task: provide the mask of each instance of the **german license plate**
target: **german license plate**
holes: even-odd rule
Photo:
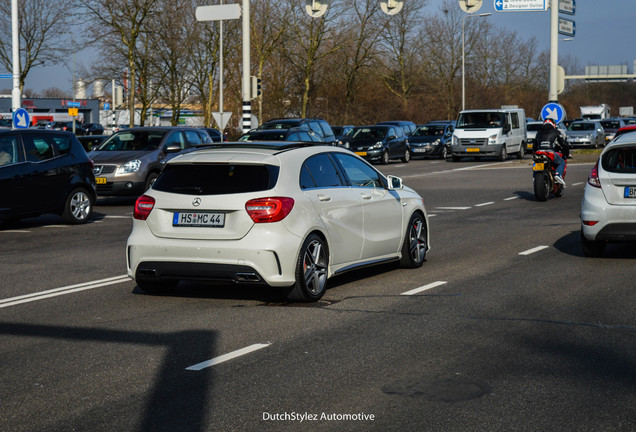
[[[367,156],[367,152],[356,152],[354,153],[360,156]]]
[[[544,163],[535,163],[533,166],[533,171],[543,171],[544,169]]]
[[[418,153],[428,152],[427,151],[429,150],[426,148],[417,148],[413,149],[413,152]]]
[[[627,198],[636,198],[636,186],[628,186],[624,188],[624,197]]]
[[[175,212],[173,215],[173,226],[184,227],[224,227],[225,213],[207,212]]]
[[[468,148],[467,147],[466,152],[478,152],[481,150],[478,148]]]
[[[96,184],[105,184],[107,183],[107,179],[104,177],[96,177],[95,180],[96,180]]]

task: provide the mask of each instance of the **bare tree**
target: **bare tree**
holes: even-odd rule
[[[384,57],[382,79],[389,90],[401,100],[403,116],[408,114],[409,101],[413,93],[421,72],[421,64],[418,60],[418,55],[420,44],[417,28],[422,19],[422,9],[426,1],[406,2],[401,12],[392,16],[386,30],[382,35],[382,44]]]
[[[299,78],[301,91],[300,117],[307,117],[309,102],[312,91],[315,87],[315,80],[319,70],[319,63],[340,47],[333,42],[334,18],[338,13],[335,5],[331,4],[326,14],[318,18],[312,18],[304,11],[304,5],[296,0],[289,0],[287,16],[289,21],[289,34],[285,46],[285,55],[292,68],[297,72]]]
[[[125,0],[103,0],[99,2],[92,0],[79,0],[88,13],[88,20],[93,26],[94,40],[98,41],[109,35],[114,35],[125,47],[126,56],[128,86],[128,105],[130,113],[130,126],[134,126],[135,101],[136,91],[137,68],[136,57],[138,53],[137,46],[141,33],[146,30],[145,24],[155,12],[159,0],[136,0],[132,2]]]
[[[22,93],[27,75],[35,67],[49,66],[61,63],[65,60],[74,48],[71,44],[71,25],[73,21],[73,14],[76,10],[77,4],[76,0],[24,0],[20,2],[19,19],[20,59],[20,89]],[[12,49],[13,45],[12,40],[11,1],[1,1],[0,6],[0,61],[7,70],[11,71],[13,62]]]

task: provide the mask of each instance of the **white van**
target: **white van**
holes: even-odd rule
[[[451,149],[453,161],[459,161],[461,157],[496,157],[500,160],[506,160],[509,154],[516,154],[519,159],[524,158],[527,139],[525,113],[523,109],[506,109],[468,110],[460,111],[452,139]]]

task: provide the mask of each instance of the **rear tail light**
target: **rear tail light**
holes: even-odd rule
[[[594,187],[601,188],[601,185],[598,173],[598,165],[599,163],[598,160],[592,169],[588,177],[588,184]]]
[[[586,221],[584,220],[582,221],[583,225],[588,226],[593,226],[597,224],[599,222],[597,221]]]
[[[137,199],[135,204],[134,211],[133,215],[134,219],[142,220],[146,220],[149,215],[154,207],[155,203],[155,198],[145,195],[143,195]]]
[[[291,211],[294,205],[294,201],[292,198],[284,197],[270,197],[250,200],[246,203],[245,208],[249,215],[255,223],[266,223],[282,221]]]

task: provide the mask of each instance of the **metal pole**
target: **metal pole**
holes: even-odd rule
[[[558,81],[557,77],[558,57],[558,0],[551,0],[550,9],[551,7],[551,27],[550,36],[551,40],[550,45],[550,67],[549,90],[549,102],[558,102]]]
[[[13,77],[12,98],[12,111],[14,112],[21,107],[20,76],[20,62],[19,39],[18,1],[19,0],[12,0],[11,7],[12,5],[12,73]]]
[[[223,104],[223,83],[224,79],[223,64],[223,20],[219,21],[220,37],[219,42],[220,46],[219,67],[219,111],[221,116],[223,116],[224,109]],[[224,2],[221,0],[220,2],[221,6]],[[223,129],[223,127],[220,128]]]
[[[242,128],[244,134],[251,129],[251,94],[250,87],[251,85],[250,72],[250,14],[249,10],[250,6],[250,0],[242,0],[242,16],[243,50],[243,65],[242,88]]]

